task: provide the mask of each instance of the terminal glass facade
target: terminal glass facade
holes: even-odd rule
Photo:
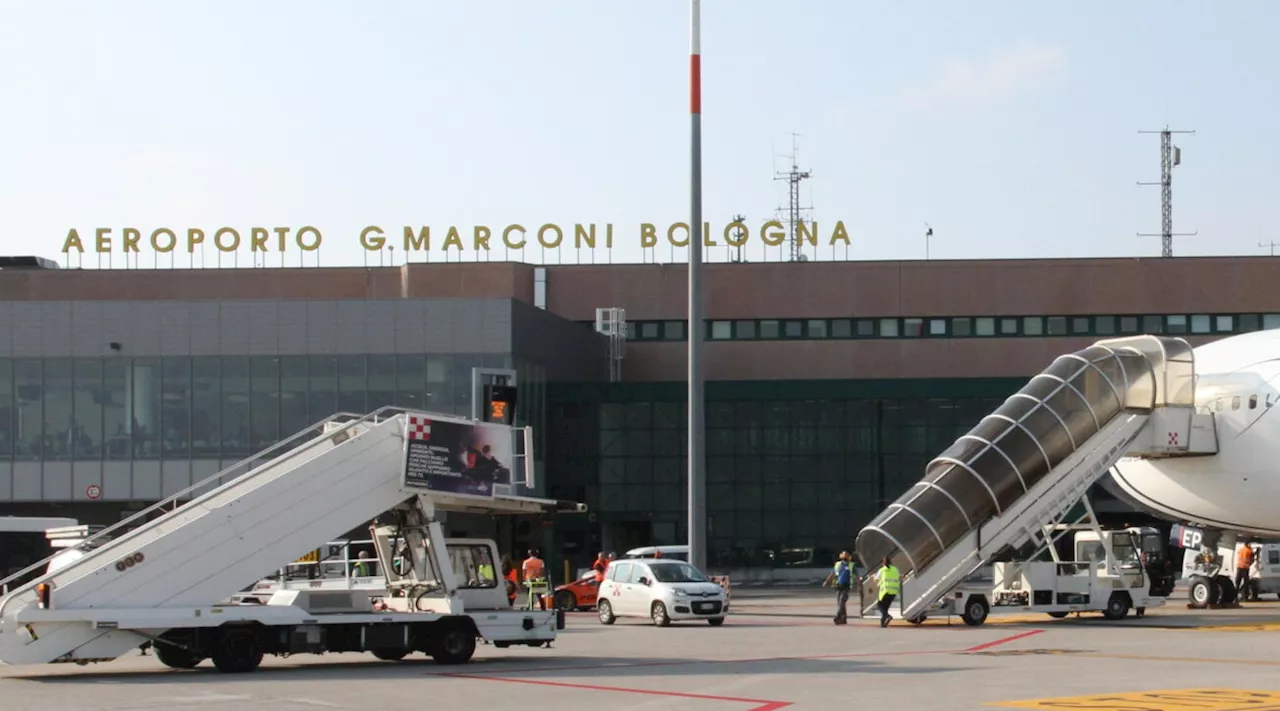
[[[0,359],[0,459],[19,461],[75,461],[220,459],[235,460],[251,455],[340,410],[364,414],[388,405],[470,416],[472,367],[515,368],[521,389],[516,421],[542,428],[546,381],[542,367],[504,355],[371,355],[231,357]]]

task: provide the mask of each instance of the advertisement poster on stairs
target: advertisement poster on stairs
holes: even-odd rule
[[[405,487],[459,495],[489,498],[494,495],[494,485],[510,485],[513,460],[511,429],[501,426],[440,419],[417,415],[406,417]]]

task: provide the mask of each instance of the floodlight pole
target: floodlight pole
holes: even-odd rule
[[[701,172],[700,0],[690,0],[690,98],[691,120],[691,216],[689,230],[688,284],[689,290],[688,319],[688,530],[689,562],[701,569],[706,569],[706,525],[704,431],[704,388],[702,365],[702,351],[704,334],[702,286],[701,282],[703,235]]]

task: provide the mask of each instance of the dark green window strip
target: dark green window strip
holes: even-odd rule
[[[704,337],[709,341],[846,340],[924,338],[1116,337],[1140,334],[1199,336],[1227,335],[1280,327],[1280,313],[1236,313],[1232,314],[1209,314],[1013,316],[917,317],[795,319],[713,319],[704,321]],[[628,340],[639,342],[686,341],[686,324],[685,320],[640,320],[628,322]]]

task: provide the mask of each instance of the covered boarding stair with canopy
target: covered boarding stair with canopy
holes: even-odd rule
[[[876,606],[875,574],[887,556],[901,572],[902,590],[895,603],[903,619],[917,619],[1001,552],[1033,543],[1048,543],[1051,529],[1087,494],[1088,489],[1124,456],[1162,457],[1217,453],[1211,413],[1195,413],[1195,374],[1193,349],[1184,339],[1146,335],[1100,341],[1080,351],[1060,357],[926,466],[924,477],[864,527],[857,536],[855,550],[869,573],[862,586],[863,613],[868,615]]]

